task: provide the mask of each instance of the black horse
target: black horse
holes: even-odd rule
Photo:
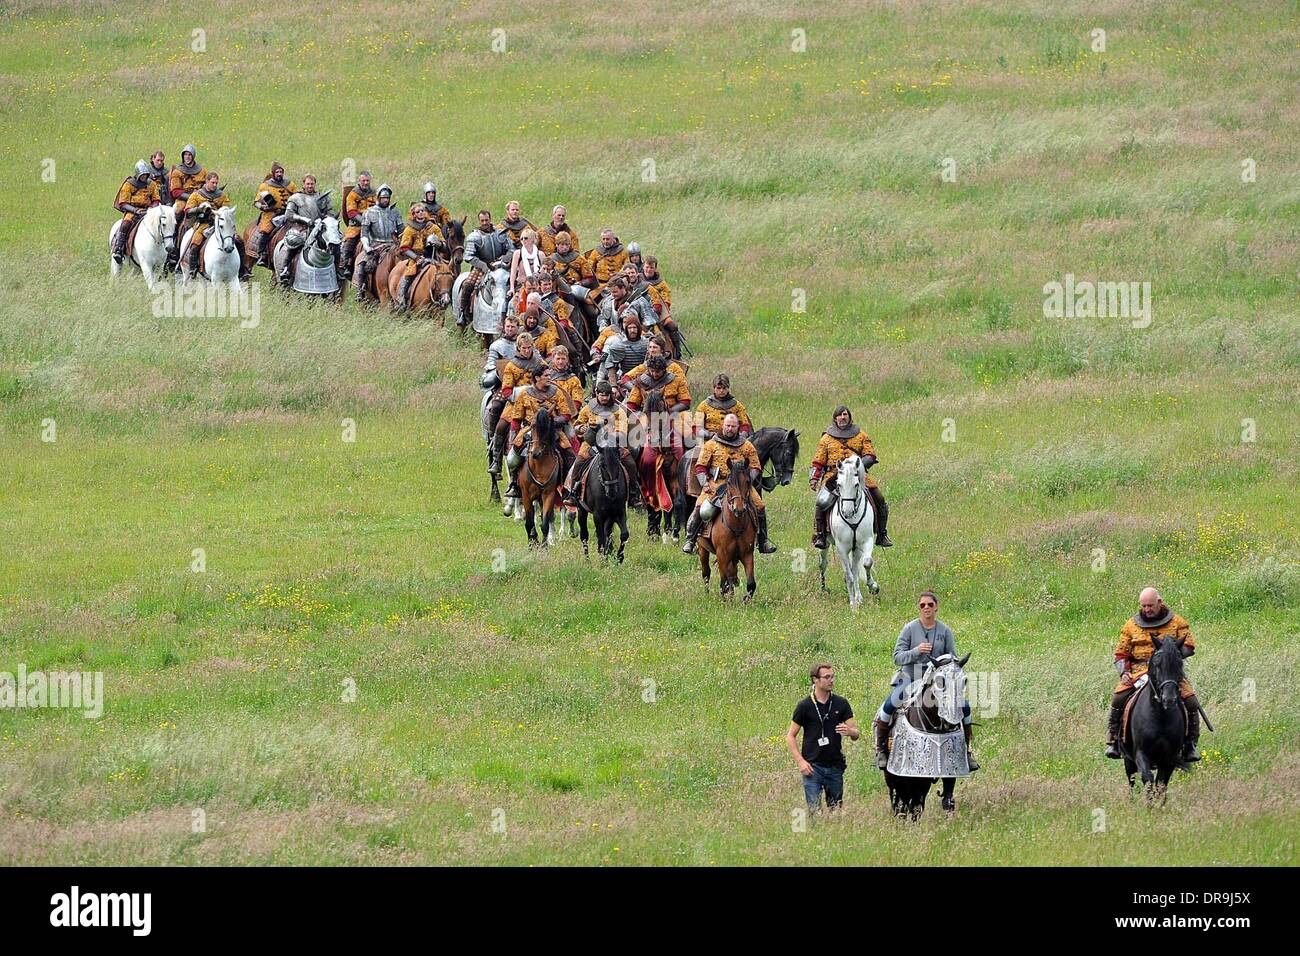
[[[1184,639],[1164,639],[1154,636],[1155,651],[1150,659],[1146,684],[1138,691],[1130,709],[1127,731],[1122,735],[1121,743],[1126,775],[1131,787],[1136,786],[1135,773],[1140,774],[1148,799],[1163,799],[1174,769],[1187,768],[1182,759],[1187,720],[1179,689],[1184,679],[1183,650]]]
[[[791,484],[799,452],[798,430],[769,426],[756,430],[750,439],[759,456],[761,476],[756,487],[760,496],[777,487]],[[695,499],[688,491],[692,469],[698,456],[687,453],[679,464],[678,494],[675,503],[676,527],[678,532],[684,528],[693,508]]]
[[[913,727],[923,732],[933,734],[960,732],[965,679],[962,669],[970,657],[970,653],[956,661],[946,656],[935,661],[939,666],[927,669],[922,688],[912,705],[897,715],[897,721],[906,720]],[[891,808],[897,817],[907,816],[915,822],[922,815],[929,791],[938,778],[897,776],[884,769],[884,775],[889,794]],[[956,777],[942,777],[942,808],[951,814],[956,808],[954,796]]]
[[[627,480],[618,447],[600,447],[590,466],[583,494],[579,502],[578,514],[581,540],[585,556],[589,554],[588,545],[589,536],[587,521],[588,514],[593,515],[599,553],[607,558],[613,553],[612,532],[616,524],[620,529],[620,541],[617,553],[617,562],[622,563],[629,534],[627,522]]]

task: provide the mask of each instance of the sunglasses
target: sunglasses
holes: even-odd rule
[[[937,607],[937,604],[933,602],[923,602],[919,604],[919,608],[930,608]]]

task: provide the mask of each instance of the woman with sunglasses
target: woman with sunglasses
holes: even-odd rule
[[[949,626],[937,618],[937,598],[933,591],[925,590],[918,597],[919,616],[906,624],[897,638],[893,658],[899,669],[891,683],[891,689],[874,720],[876,763],[881,770],[886,768],[889,756],[888,749],[889,731],[898,708],[906,697],[910,684],[922,679],[925,665],[947,653],[957,657],[954,635]],[[969,767],[973,771],[979,769],[972,750],[971,710],[968,701],[963,700],[963,728],[968,754]]]

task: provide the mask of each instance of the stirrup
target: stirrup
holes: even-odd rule
[[[1202,759],[1199,753],[1199,749],[1197,745],[1189,742],[1184,745],[1182,757],[1183,762],[1196,762]]]
[[[1105,751],[1105,757],[1113,759],[1119,759],[1122,755],[1119,749],[1118,740],[1112,740],[1107,742],[1107,747]]]
[[[972,749],[968,746],[967,751],[967,760],[969,769],[973,772],[979,770],[980,766],[974,756]]]
[[[888,536],[887,533],[883,531],[877,535],[876,546],[881,547],[892,547],[893,543]]]

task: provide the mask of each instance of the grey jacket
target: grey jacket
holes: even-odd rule
[[[932,630],[926,631],[918,618],[911,621],[903,627],[896,641],[893,657],[895,663],[900,669],[894,679],[894,683],[915,681],[921,678],[925,665],[935,658],[947,653],[956,655],[955,640],[951,629],[938,618]],[[934,646],[928,654],[921,654],[916,648],[927,641]]]

